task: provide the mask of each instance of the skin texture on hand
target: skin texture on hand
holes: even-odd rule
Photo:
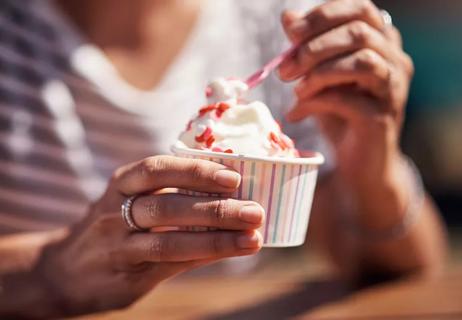
[[[229,193],[239,186],[240,180],[239,174],[220,164],[203,160],[184,159],[168,156],[156,156],[122,167],[115,172],[105,194],[91,208],[87,218],[72,229],[69,236],[45,248],[34,272],[54,297],[53,303],[67,315],[79,314],[124,307],[129,305],[162,281],[179,273],[229,257],[255,254],[261,247],[261,235],[255,230],[263,224],[264,210],[258,203],[224,198],[206,197],[197,197],[176,193],[159,193],[155,191],[165,188],[182,188],[196,191],[216,193]],[[124,223],[120,213],[120,206],[125,197],[139,194],[132,206],[132,218],[141,228],[177,227],[178,231],[166,232],[130,232]],[[195,232],[180,231],[185,226],[203,226],[217,228],[217,231]]]
[[[413,71],[411,59],[402,51],[399,34],[394,27],[384,28],[379,12],[369,0],[330,0],[308,14],[288,12],[283,16],[283,24],[291,41],[305,43],[295,58],[283,65],[280,71],[282,79],[301,81],[296,90],[298,101],[287,117],[293,121],[314,115],[321,123],[325,134],[333,143],[340,166],[327,181],[320,181],[313,209],[310,238],[318,228],[328,239],[317,242],[325,245],[340,269],[353,269],[358,274],[369,264],[377,269],[402,274],[415,270],[432,269],[443,261],[445,248],[444,231],[434,207],[426,201],[421,214],[422,218],[404,237],[376,244],[360,240],[351,245],[343,229],[331,219],[344,208],[339,198],[348,189],[358,200],[358,214],[366,225],[380,228],[401,221],[403,202],[407,195],[402,188],[410,181],[396,181],[400,168],[396,160],[399,156],[398,140],[409,83]],[[259,206],[226,199],[192,198],[177,194],[160,194],[157,189],[169,187],[207,191],[206,185],[214,186],[212,191],[223,190],[217,183],[232,180],[214,174],[225,168],[216,164],[178,162],[168,157],[154,157],[122,168],[116,172],[106,193],[91,209],[88,218],[71,230],[70,235],[47,246],[37,268],[24,262],[24,271],[17,274],[1,274],[4,286],[0,296],[0,318],[7,315],[50,318],[122,307],[130,304],[161,281],[177,273],[230,256],[256,253],[262,240],[254,230],[261,224],[261,214],[245,214],[242,208]],[[130,83],[151,89],[167,69],[173,54],[179,50],[195,14],[188,11],[179,20],[177,10],[141,10],[137,1],[121,2],[112,10],[106,10],[108,2],[62,1],[57,3],[73,2],[68,15],[91,15],[94,23],[86,24],[86,17],[74,21],[88,38],[104,50],[115,67]],[[228,231],[189,234],[184,232],[160,233],[130,233],[123,224],[120,214],[120,205],[125,197],[140,193],[140,197],[133,203],[133,219],[144,228],[186,224],[222,227]],[[172,28],[163,28],[160,17],[182,31],[180,37],[168,31]],[[145,36],[144,21],[156,22],[149,31],[156,35]],[[27,246],[39,254],[42,249],[35,241],[27,241]],[[127,45],[134,39],[139,40],[137,54]],[[160,50],[158,43],[165,39],[163,49],[169,44],[169,50]],[[177,7],[184,11],[184,1],[176,1]],[[144,1],[145,5],[158,4],[158,1]],[[176,24],[183,21],[189,22],[181,26]],[[117,16],[117,27],[112,23]],[[175,2],[165,1],[162,6]]]
[[[287,34],[293,42],[302,44],[300,49],[294,57],[286,61],[280,68],[280,75],[283,80],[289,81],[298,80],[295,90],[297,101],[286,117],[291,121],[298,121],[309,116],[316,116],[324,133],[330,140],[335,148],[339,172],[351,183],[369,183],[371,175],[375,177],[391,169],[391,165],[399,153],[398,140],[410,82],[413,72],[412,62],[408,55],[402,51],[400,35],[393,26],[386,26],[378,9],[368,0],[333,0],[322,5],[305,15],[294,12],[285,12],[282,21]]]
[[[430,201],[425,201],[417,215],[421,217],[403,236],[378,243],[351,236],[338,222],[338,216],[343,215],[349,216],[362,226],[371,230],[386,230],[401,222],[410,201],[418,201],[411,198],[413,178],[402,164],[399,140],[410,83],[414,71],[412,61],[403,50],[400,34],[392,25],[386,25],[378,8],[369,0],[333,0],[325,2],[307,13],[288,11],[282,15],[282,23],[288,37],[294,43],[301,44],[298,52],[280,66],[279,72],[281,80],[298,82],[295,88],[296,102],[287,115],[287,120],[295,122],[311,116],[317,119],[324,134],[332,144],[337,167],[324,181],[320,180],[314,205],[312,229],[322,229],[320,243],[327,244],[327,250],[342,271],[359,275],[367,268],[373,267],[374,271],[398,274],[439,269],[444,260],[446,244],[444,232],[437,211]]]

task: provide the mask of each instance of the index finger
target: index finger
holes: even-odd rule
[[[293,43],[297,43],[309,40],[331,29],[339,26],[351,21],[358,20],[364,21],[373,27],[379,30],[383,30],[385,26],[381,13],[375,5],[369,0],[331,0],[314,8],[304,16],[299,16],[294,12],[284,12],[282,19],[283,26],[286,33]]]
[[[171,156],[153,156],[117,169],[113,176],[112,181],[117,190],[125,195],[131,195],[148,192],[170,187],[175,188],[180,188],[202,192],[221,193],[228,193],[232,192],[239,186],[241,177],[238,173],[227,167],[221,164],[210,161],[198,159],[190,159]]]

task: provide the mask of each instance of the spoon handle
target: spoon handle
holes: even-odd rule
[[[294,54],[299,47],[298,43],[297,45],[294,45],[277,56],[272,59],[259,70],[247,78],[246,83],[250,89],[251,89],[260,84],[270,73],[272,71],[278,67],[283,61]]]

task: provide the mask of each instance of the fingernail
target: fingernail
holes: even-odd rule
[[[248,249],[257,248],[261,246],[261,239],[257,233],[255,232],[256,233],[242,235],[237,238],[237,246],[242,249]]]
[[[215,173],[215,177],[214,178],[217,183],[224,187],[229,188],[236,188],[239,186],[241,177],[239,173],[229,170],[223,169],[225,170],[220,170]]]
[[[263,218],[264,211],[262,207],[258,205],[252,204],[250,205],[246,205],[241,208],[239,212],[239,218],[243,221],[249,223],[256,224],[261,222]]]

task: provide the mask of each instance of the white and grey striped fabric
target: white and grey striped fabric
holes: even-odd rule
[[[0,5],[0,234],[50,229],[74,223],[85,215],[88,204],[101,194],[112,171],[119,166],[151,155],[169,153],[169,147],[194,111],[203,103],[203,89],[208,79],[218,76],[245,76],[282,49],[285,44],[279,24],[279,13],[285,6],[284,1],[253,0],[224,0],[208,2],[186,46],[170,68],[168,74],[155,89],[147,91],[138,90],[122,80],[101,51],[86,41],[66,18],[47,0],[1,0]],[[279,117],[284,107],[289,107],[291,99],[290,88],[281,84],[273,77],[254,95],[272,106]],[[286,128],[305,147],[323,148],[313,125],[308,121],[304,126]],[[289,1],[290,6],[306,6],[307,1]]]

